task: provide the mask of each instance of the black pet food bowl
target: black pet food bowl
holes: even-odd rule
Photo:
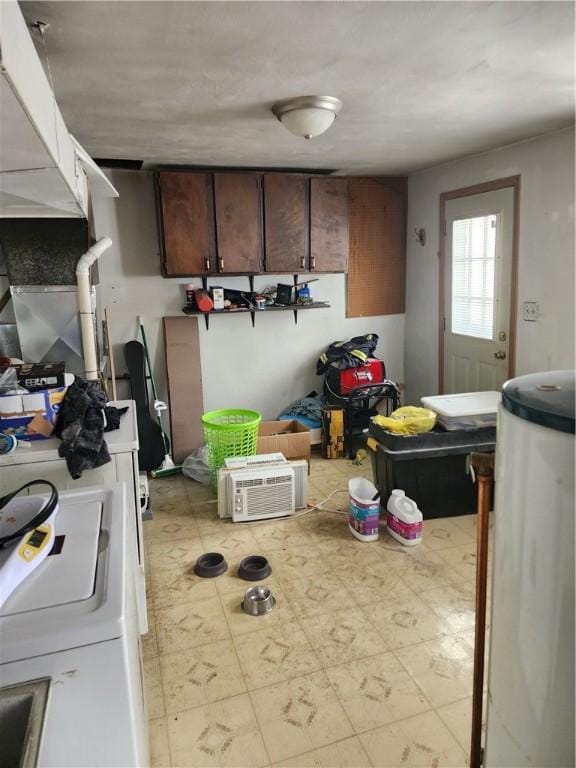
[[[195,574],[203,578],[213,578],[221,575],[227,571],[228,566],[223,555],[219,553],[207,553],[202,555],[198,558],[194,567]]]
[[[271,567],[268,561],[265,557],[258,555],[254,555],[245,558],[242,560],[238,569],[238,576],[243,579],[249,581],[258,581],[263,580],[269,577],[272,571]]]

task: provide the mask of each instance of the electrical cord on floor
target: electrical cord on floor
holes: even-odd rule
[[[348,510],[327,509],[323,505],[335,495],[339,493],[349,493],[349,489],[338,489],[333,491],[326,497],[322,500],[288,517],[276,518],[265,520],[249,521],[241,523],[242,527],[260,525],[272,525],[280,521],[288,521],[300,518],[305,516],[316,510],[342,515],[349,515]],[[396,553],[405,551],[405,548],[393,546],[379,545],[382,548]],[[213,504],[217,503],[217,499],[212,499],[197,503],[199,504]],[[222,520],[222,522],[232,522],[231,518],[230,520]],[[380,521],[380,526],[384,522]]]

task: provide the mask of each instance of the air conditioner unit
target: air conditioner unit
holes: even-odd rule
[[[287,460],[282,453],[275,453],[238,457],[229,457],[224,460],[225,467],[231,469],[237,469],[246,467],[276,463],[287,463]]]
[[[308,500],[308,464],[306,460],[287,461],[282,454],[270,454],[268,455],[248,457],[244,459],[235,458],[233,463],[256,459],[263,459],[267,456],[273,457],[271,462],[256,461],[234,469],[225,467],[218,470],[218,483],[217,487],[218,501],[218,513],[220,518],[233,518],[233,500],[229,488],[228,478],[231,472],[244,472],[252,475],[259,470],[280,469],[288,467],[294,471],[294,477],[295,509],[307,508]],[[233,461],[227,458],[226,462]],[[282,458],[277,460],[278,456]]]
[[[273,467],[259,467],[253,471],[239,470],[230,471],[226,479],[227,493],[230,503],[233,522],[239,522],[289,516],[294,514],[294,469],[285,465]]]

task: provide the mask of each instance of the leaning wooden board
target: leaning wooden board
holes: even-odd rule
[[[163,317],[165,344],[173,458],[178,465],[193,451],[205,443],[201,419],[203,411],[203,398],[198,323],[196,317]]]

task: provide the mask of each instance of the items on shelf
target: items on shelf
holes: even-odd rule
[[[215,314],[230,314],[236,312],[250,312],[253,327],[255,323],[255,313],[267,310],[284,311],[293,311],[296,324],[299,309],[318,309],[331,307],[327,302],[313,301],[308,284],[318,280],[318,278],[309,279],[304,282],[298,282],[298,275],[294,275],[293,285],[279,283],[260,292],[254,291],[254,275],[249,275],[249,291],[244,291],[213,286],[209,287],[207,277],[202,278],[202,289],[196,288],[193,283],[186,286],[186,305],[181,309],[185,315],[204,315],[207,330],[209,326],[209,316]]]

